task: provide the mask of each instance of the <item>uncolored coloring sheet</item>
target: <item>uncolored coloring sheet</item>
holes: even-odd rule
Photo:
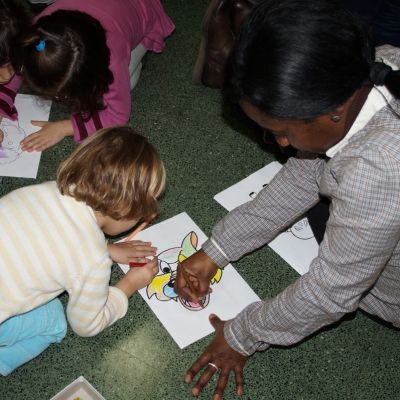
[[[181,349],[206,336],[214,331],[208,319],[210,314],[214,313],[224,320],[230,319],[234,317],[249,304],[260,300],[251,288],[230,264],[223,269],[218,269],[211,282],[212,293],[201,299],[203,308],[195,303],[188,302],[178,296],[174,291],[173,287],[176,275],[177,264],[196,252],[207,238],[187,213],[182,213],[148,228],[135,236],[135,240],[151,241],[153,245],[158,248],[159,270],[158,274],[148,286],[140,290],[140,294]],[[126,265],[120,264],[121,269],[126,273],[130,268]]]
[[[48,121],[51,105],[50,101],[41,99],[36,96],[21,94],[17,94],[15,101],[15,105],[18,112],[18,121],[12,121],[4,117],[0,123],[0,129],[4,132],[4,137],[2,145],[0,149],[0,176],[5,176],[31,178],[36,178],[40,160],[41,152],[23,152],[20,147],[20,142],[28,135],[39,130],[41,128],[31,125],[30,120]]]
[[[270,247],[301,275],[307,272],[311,262],[318,255],[318,244],[309,225],[307,218],[303,218],[295,224],[289,229],[277,236],[274,240],[269,243]],[[230,211],[242,204],[256,197],[259,191],[265,188],[282,166],[279,162],[272,162],[239,182],[214,196],[214,199],[225,208]]]

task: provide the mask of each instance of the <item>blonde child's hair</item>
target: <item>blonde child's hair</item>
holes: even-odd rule
[[[158,213],[159,208],[157,199],[165,189],[166,175],[164,165],[155,149],[144,136],[138,134],[129,126],[116,127],[103,129],[87,139],[68,157],[60,165],[57,172],[57,184],[61,193],[72,197],[79,201],[83,201],[94,210],[99,212],[116,220],[131,219],[146,219]]]

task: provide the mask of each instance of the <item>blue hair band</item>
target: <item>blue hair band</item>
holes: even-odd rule
[[[45,48],[45,46],[46,44],[44,39],[41,39],[37,45],[35,46],[37,47],[35,47],[38,52],[42,52]]]

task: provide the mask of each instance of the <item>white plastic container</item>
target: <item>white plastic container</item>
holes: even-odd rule
[[[75,380],[49,400],[106,400],[83,376],[81,376]]]

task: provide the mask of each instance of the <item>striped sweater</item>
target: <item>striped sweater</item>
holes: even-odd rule
[[[109,286],[112,261],[109,256],[104,235],[97,223],[93,210],[84,203],[60,194],[55,182],[48,182],[22,188],[14,191],[0,199],[0,323],[12,316],[26,312],[51,300],[65,291],[69,294],[67,317],[72,329],[80,336],[94,336],[125,315],[128,305],[127,297],[121,290]]]

